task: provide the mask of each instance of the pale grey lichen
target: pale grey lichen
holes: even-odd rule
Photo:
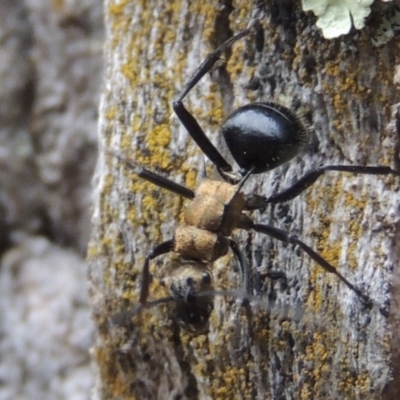
[[[318,18],[317,25],[323,32],[323,36],[327,39],[331,39],[347,33],[351,30],[352,22],[356,29],[360,29],[364,26],[365,18],[370,14],[370,6],[374,0],[302,0],[303,9],[306,11],[313,11]]]

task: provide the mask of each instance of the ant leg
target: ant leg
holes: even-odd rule
[[[152,250],[147,254],[143,268],[142,275],[142,280],[140,294],[140,298],[139,300],[141,305],[145,304],[148,295],[149,289],[150,277],[149,270],[149,266],[150,260],[154,259],[160,255],[165,254],[172,251],[174,246],[174,242],[172,239],[162,243],[158,245]]]
[[[238,193],[242,188],[250,176],[253,172],[255,168],[254,166],[247,171],[245,173],[242,178],[237,185],[237,188],[236,193]]]
[[[291,235],[287,232],[271,226],[262,224],[253,224],[251,228],[260,233],[268,235],[280,241],[287,243],[294,244],[298,246],[313,260],[328,272],[334,274],[349,288],[353,291],[367,303],[365,304],[371,305],[371,299],[360,290],[347,280],[344,276],[339,273],[335,267],[330,264],[322,257],[308,246],[297,238],[295,235]]]
[[[191,190],[163,176],[146,169],[142,167],[138,167],[135,163],[124,156],[114,151],[108,150],[107,152],[120,160],[126,164],[135,174],[141,178],[146,180],[154,184],[159,187],[163,188],[169,191],[191,200],[195,198],[195,193]]]
[[[236,183],[236,189],[231,199],[231,201],[226,204],[224,204],[224,213],[229,213],[229,207],[232,203],[232,202],[235,197],[240,191],[252,173],[254,171],[255,167],[253,167],[249,169],[241,179],[240,181]],[[247,208],[248,198],[246,198],[246,199],[246,209],[249,209]]]
[[[391,175],[400,176],[400,172],[386,166],[359,166],[337,165],[327,165],[325,166],[320,166],[317,168],[308,172],[294,184],[290,187],[276,194],[269,197],[265,197],[257,195],[250,195],[248,199],[248,205],[246,208],[251,210],[264,208],[268,204],[275,204],[288,201],[296,197],[313,184],[323,174],[328,171],[334,171],[347,172],[356,174],[377,175]]]
[[[132,316],[139,315],[143,310],[152,308],[161,304],[165,304],[176,301],[172,296],[168,296],[138,305],[132,309],[119,312],[110,317],[108,321],[113,326],[128,326],[131,322]]]
[[[232,170],[232,167],[221,154],[208,138],[196,120],[191,113],[187,111],[183,104],[183,100],[190,91],[206,73],[210,71],[214,65],[219,59],[222,52],[229,47],[235,42],[250,33],[252,29],[252,27],[240,32],[226,41],[213,52],[206,59],[199,67],[194,74],[189,80],[181,93],[173,103],[173,107],[174,111],[191,136],[203,152],[217,168],[221,175],[225,180],[229,180],[229,174]]]
[[[245,293],[246,298],[245,301],[248,301],[248,298],[251,294],[251,286],[250,271],[247,260],[243,253],[242,252],[239,248],[236,242],[231,239],[229,239],[229,243],[230,247],[232,250],[239,263],[241,272],[242,283]]]

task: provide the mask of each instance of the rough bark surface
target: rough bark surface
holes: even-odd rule
[[[246,26],[255,17],[262,19],[266,40],[261,52],[256,51],[255,37],[248,36],[228,50],[220,67],[203,79],[184,102],[215,144],[223,146],[217,127],[237,106],[256,101],[276,101],[305,116],[314,134],[308,149],[289,163],[269,173],[252,177],[245,187],[247,193],[272,194],[290,185],[306,171],[320,164],[379,165],[399,166],[398,133],[395,116],[399,94],[398,87],[399,41],[396,35],[386,42],[381,35],[383,22],[394,12],[394,5],[377,5],[364,29],[331,41],[324,40],[315,25],[315,18],[291,2],[259,1],[252,5],[245,1],[176,2],[177,1],[106,1],[106,78],[100,113],[100,156],[95,181],[94,227],[89,251],[90,263],[91,296],[98,333],[93,353],[99,367],[97,398],[106,399],[314,399],[396,399],[391,370],[398,371],[398,322],[394,317],[398,310],[398,285],[400,219],[399,178],[329,173],[293,201],[252,214],[256,221],[270,223],[299,236],[377,303],[369,310],[351,290],[299,251],[256,233],[235,232],[235,237],[251,262],[256,300],[250,317],[237,299],[217,297],[208,330],[196,336],[185,331],[176,323],[173,304],[154,307],[136,316],[128,312],[137,306],[141,272],[146,253],[159,243],[171,238],[186,201],[134,176],[126,166],[104,152],[108,149],[119,149],[137,163],[194,189],[204,158],[172,111],[171,102],[200,63],[216,46]],[[239,281],[236,265],[230,254],[217,261],[213,268],[215,287],[223,289],[237,288]],[[168,255],[152,262],[153,282],[149,291],[152,300],[166,295],[158,280],[169,274],[175,262]],[[271,272],[283,272],[286,278],[270,279]]]

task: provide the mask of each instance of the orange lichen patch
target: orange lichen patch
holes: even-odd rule
[[[139,178],[135,175],[130,173],[130,169],[126,168],[126,173],[128,174],[129,184],[127,191],[133,195],[135,199],[140,197],[140,210],[131,205],[128,211],[128,218],[132,226],[141,225],[151,225],[155,234],[158,239],[160,238],[160,226],[166,217],[164,213],[160,212],[159,207],[160,201],[163,200],[164,206],[174,212],[180,203],[178,196],[172,194],[165,190],[158,187],[151,183]]]
[[[212,382],[211,387],[211,391],[213,394],[213,398],[217,399],[221,399],[234,398],[237,393],[243,393],[245,398],[251,398],[251,382],[246,382],[246,371],[242,368],[228,368],[224,371],[220,371],[216,374],[216,378]]]
[[[216,338],[216,341],[209,342],[208,335],[200,335],[196,337],[189,335],[185,332],[181,332],[181,342],[184,348],[188,348],[192,359],[192,370],[199,382],[207,383],[203,387],[207,394],[213,398],[234,398],[237,393],[246,393],[246,397],[250,397],[251,385],[246,377],[245,364],[248,364],[247,357],[243,354],[243,368],[229,368],[230,363],[227,351],[226,344],[232,342],[233,338],[230,333],[226,333],[223,338]]]
[[[105,111],[105,115],[104,113],[105,118],[111,120],[115,120],[118,114],[118,108],[116,105],[112,105]]]
[[[152,265],[151,270],[153,273],[155,277],[152,281],[150,287],[150,293],[154,294],[153,298],[156,299],[165,297],[169,295],[168,290],[162,285],[161,285],[160,281],[163,277],[162,272],[160,275],[160,271],[158,271],[154,265]]]
[[[234,0],[232,5],[235,12],[231,19],[232,24],[236,21],[246,21],[248,17],[248,15],[251,15],[252,5],[252,3],[247,1],[241,0]],[[238,27],[235,28],[238,30]]]
[[[197,116],[215,129],[219,127],[223,120],[225,116],[223,111],[221,99],[217,92],[218,88],[215,83],[211,85],[211,92],[204,96],[204,101],[208,106],[206,111],[200,108],[197,111],[195,115]]]
[[[128,81],[132,83],[137,81],[139,77],[139,72],[136,70],[134,61],[132,60],[122,65],[121,66],[121,71],[124,76]]]
[[[215,30],[214,26],[216,15],[218,14],[218,10],[214,3],[208,2],[191,2],[189,6],[189,14],[195,15],[199,15],[204,16],[203,35],[204,41],[209,42],[213,37]]]
[[[192,170],[183,171],[181,172],[185,172],[185,186],[186,186],[191,189],[195,189],[196,185],[197,187],[197,182],[198,178],[197,171],[195,171],[191,169]]]
[[[266,312],[262,307],[253,317],[253,322],[254,332],[256,336],[256,340],[260,343],[268,343],[268,339],[270,334],[270,328],[268,324],[270,317],[270,315],[268,310],[268,308]]]
[[[386,55],[380,54],[379,48],[373,53],[369,52],[367,57],[365,45],[360,39],[357,46],[360,62],[354,63],[350,61],[351,52],[341,51],[334,57],[328,57],[334,48],[325,44],[326,52],[321,47],[318,51],[326,56],[327,60],[323,71],[321,80],[327,103],[332,104],[336,115],[333,121],[331,115],[331,123],[342,135],[345,128],[349,132],[354,131],[354,124],[350,126],[350,121],[354,120],[354,112],[357,108],[359,104],[365,104],[373,110],[378,110],[379,115],[384,115],[388,116],[390,112],[388,106],[393,103],[393,99],[388,98],[393,94],[386,88],[391,86],[392,72],[391,67],[389,62],[384,62],[381,60],[386,60]],[[376,65],[373,76],[365,77],[364,61]],[[375,56],[375,60],[371,59],[371,55]]]
[[[343,206],[349,213],[349,217],[345,218],[346,226],[346,236],[352,238],[347,253],[347,264],[350,268],[357,269],[358,263],[356,256],[357,244],[358,238],[363,235],[362,223],[363,217],[363,212],[368,201],[369,200],[366,192],[359,194],[356,197],[354,193],[355,192],[347,191],[345,193]]]
[[[321,312],[321,311],[325,305],[325,296],[322,291],[315,288],[314,290],[310,291],[310,292],[305,303],[305,309],[309,312],[317,313]],[[314,283],[317,279],[317,275],[319,274],[314,273],[311,279]]]
[[[339,264],[342,247],[341,241],[339,240],[340,241],[330,242],[325,242],[324,246],[320,251],[321,256],[332,265],[337,265]],[[317,248],[320,249],[320,247]]]
[[[53,9],[58,12],[62,10],[65,5],[65,4],[64,0],[52,0],[51,3]]]
[[[137,300],[138,296],[136,295],[135,294],[133,290],[126,290],[122,293],[121,297],[122,299],[127,300],[133,300],[133,299]]]
[[[331,230],[335,225],[340,223],[344,226],[340,228],[345,230],[346,239],[347,243],[345,268],[358,269],[357,248],[358,240],[363,234],[362,224],[363,220],[363,211],[368,200],[366,193],[353,192],[350,190],[344,190],[342,183],[344,179],[351,179],[351,175],[342,173],[335,183],[330,189],[330,194],[329,199],[319,194],[315,197],[315,190],[310,196],[306,196],[307,203],[315,212],[318,216],[319,224],[323,226],[315,230],[318,240],[316,248],[324,259],[341,270],[340,261],[344,251],[343,244],[343,236],[341,235],[336,239],[330,239],[331,235]],[[333,283],[335,279],[332,275],[325,272],[314,263],[315,268],[310,276],[313,282],[323,274]],[[343,209],[342,220],[333,220],[332,216],[337,208]]]
[[[213,273],[215,281],[215,285],[222,290],[228,290],[237,289],[237,286],[232,287],[233,284],[230,279],[229,276],[232,272],[233,267],[233,263],[236,262],[232,254],[229,251],[228,254],[218,259],[214,264]]]
[[[303,194],[307,205],[307,209],[311,211],[316,215],[315,218],[318,222],[314,230],[310,232],[303,232],[304,235],[315,237],[317,241],[314,247],[316,251],[329,262],[334,265],[337,265],[340,258],[341,249],[341,245],[340,241],[336,242],[329,241],[330,231],[332,222],[332,217],[336,204],[336,198],[339,194],[342,186],[340,180],[337,180],[330,188],[329,197],[318,191],[317,187],[313,187],[310,192]],[[315,263],[312,263],[312,269],[310,272],[310,278],[313,283],[321,279],[321,274],[327,275],[326,279],[331,279],[330,274],[326,273],[322,268]],[[319,300],[316,304],[320,305]]]
[[[124,399],[131,400],[136,400],[136,398],[129,388],[124,375],[117,366],[117,361],[114,353],[105,348],[97,347],[92,350],[93,355],[97,360],[97,364],[100,368],[100,372],[102,383],[102,387],[108,391],[102,394],[108,398],[121,398],[122,395]]]
[[[255,73],[255,66],[250,65],[243,60],[243,54],[248,45],[245,41],[238,41],[232,49],[232,53],[228,60],[226,67],[228,73],[229,73],[231,81],[237,91],[240,91],[241,95],[245,94],[250,102],[249,95],[252,93],[248,91],[244,91],[244,88],[234,83],[240,79],[249,82]]]
[[[130,4],[130,0],[121,0],[117,3],[109,3],[108,13],[112,19],[113,19],[124,14],[126,6]]]
[[[156,307],[159,307],[159,312],[155,312],[155,310],[148,310],[145,317],[142,321],[141,328],[141,334],[148,336],[149,334],[152,335],[153,340],[158,341],[165,340],[172,341],[173,331],[171,328],[170,310],[173,305],[162,305]],[[162,316],[160,319],[160,315]]]
[[[354,240],[349,246],[348,248],[346,261],[346,265],[349,269],[353,269],[353,270],[357,269],[358,265],[358,262],[356,254],[357,248],[357,242]]]
[[[324,387],[324,383],[330,374],[332,366],[330,359],[331,353],[327,353],[332,349],[335,333],[333,332],[320,332],[316,331],[313,335],[312,339],[301,358],[306,365],[312,365],[313,369],[304,371],[303,382],[300,394],[300,399],[308,399],[311,392],[315,397]]]
[[[208,347],[209,343],[208,336],[206,335],[200,335],[195,338],[192,339],[192,344],[193,348],[200,350],[204,350],[206,353],[207,355],[208,351]]]
[[[114,48],[118,45],[121,39],[121,35],[123,35],[129,30],[130,20],[129,15],[127,11],[127,7],[130,3],[130,0],[121,0],[118,4],[110,2],[108,8],[107,12],[109,16],[112,26],[112,32],[111,47]]]
[[[158,167],[165,169],[169,166],[169,160],[170,156],[168,147],[171,141],[171,133],[170,126],[166,124],[161,124],[154,127],[147,135],[147,146],[149,151],[150,157],[150,165],[158,165]]]
[[[92,241],[90,242],[89,242],[86,255],[88,260],[95,257],[99,255],[99,248],[98,244]]]
[[[356,375],[350,371],[347,362],[343,362],[343,369],[342,378],[338,385],[340,390],[340,394],[345,398],[353,398],[355,388],[357,388],[357,396],[364,395],[368,394],[371,386],[371,382],[370,377],[367,373],[360,373]]]
[[[358,76],[360,75],[357,70],[348,70],[344,71],[341,66],[341,59],[336,60],[327,62],[323,71],[326,75],[326,78],[322,85],[323,85],[324,89],[328,91],[332,89],[328,85],[333,81],[335,82],[335,86],[337,85],[341,89],[335,97],[338,106],[342,104],[342,100],[344,96],[339,96],[339,94],[346,93],[351,93],[352,95],[361,96],[367,92],[367,88],[359,83]]]

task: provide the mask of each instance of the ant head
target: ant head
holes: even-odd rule
[[[161,284],[169,290],[171,297],[175,300],[176,308],[176,317],[179,323],[184,329],[194,333],[200,333],[207,328],[210,315],[213,309],[213,302],[214,298],[213,293],[212,279],[209,271],[205,269],[205,265],[200,263],[192,262],[188,262],[182,267],[177,269],[168,277],[162,280]],[[199,292],[203,295],[198,296]]]
[[[265,102],[267,103],[256,103],[240,107],[231,114],[224,123],[221,128],[226,143],[235,161],[244,173],[254,167],[253,173],[257,174],[273,169],[290,160],[308,143],[310,135],[302,120],[287,108],[278,104]]]

